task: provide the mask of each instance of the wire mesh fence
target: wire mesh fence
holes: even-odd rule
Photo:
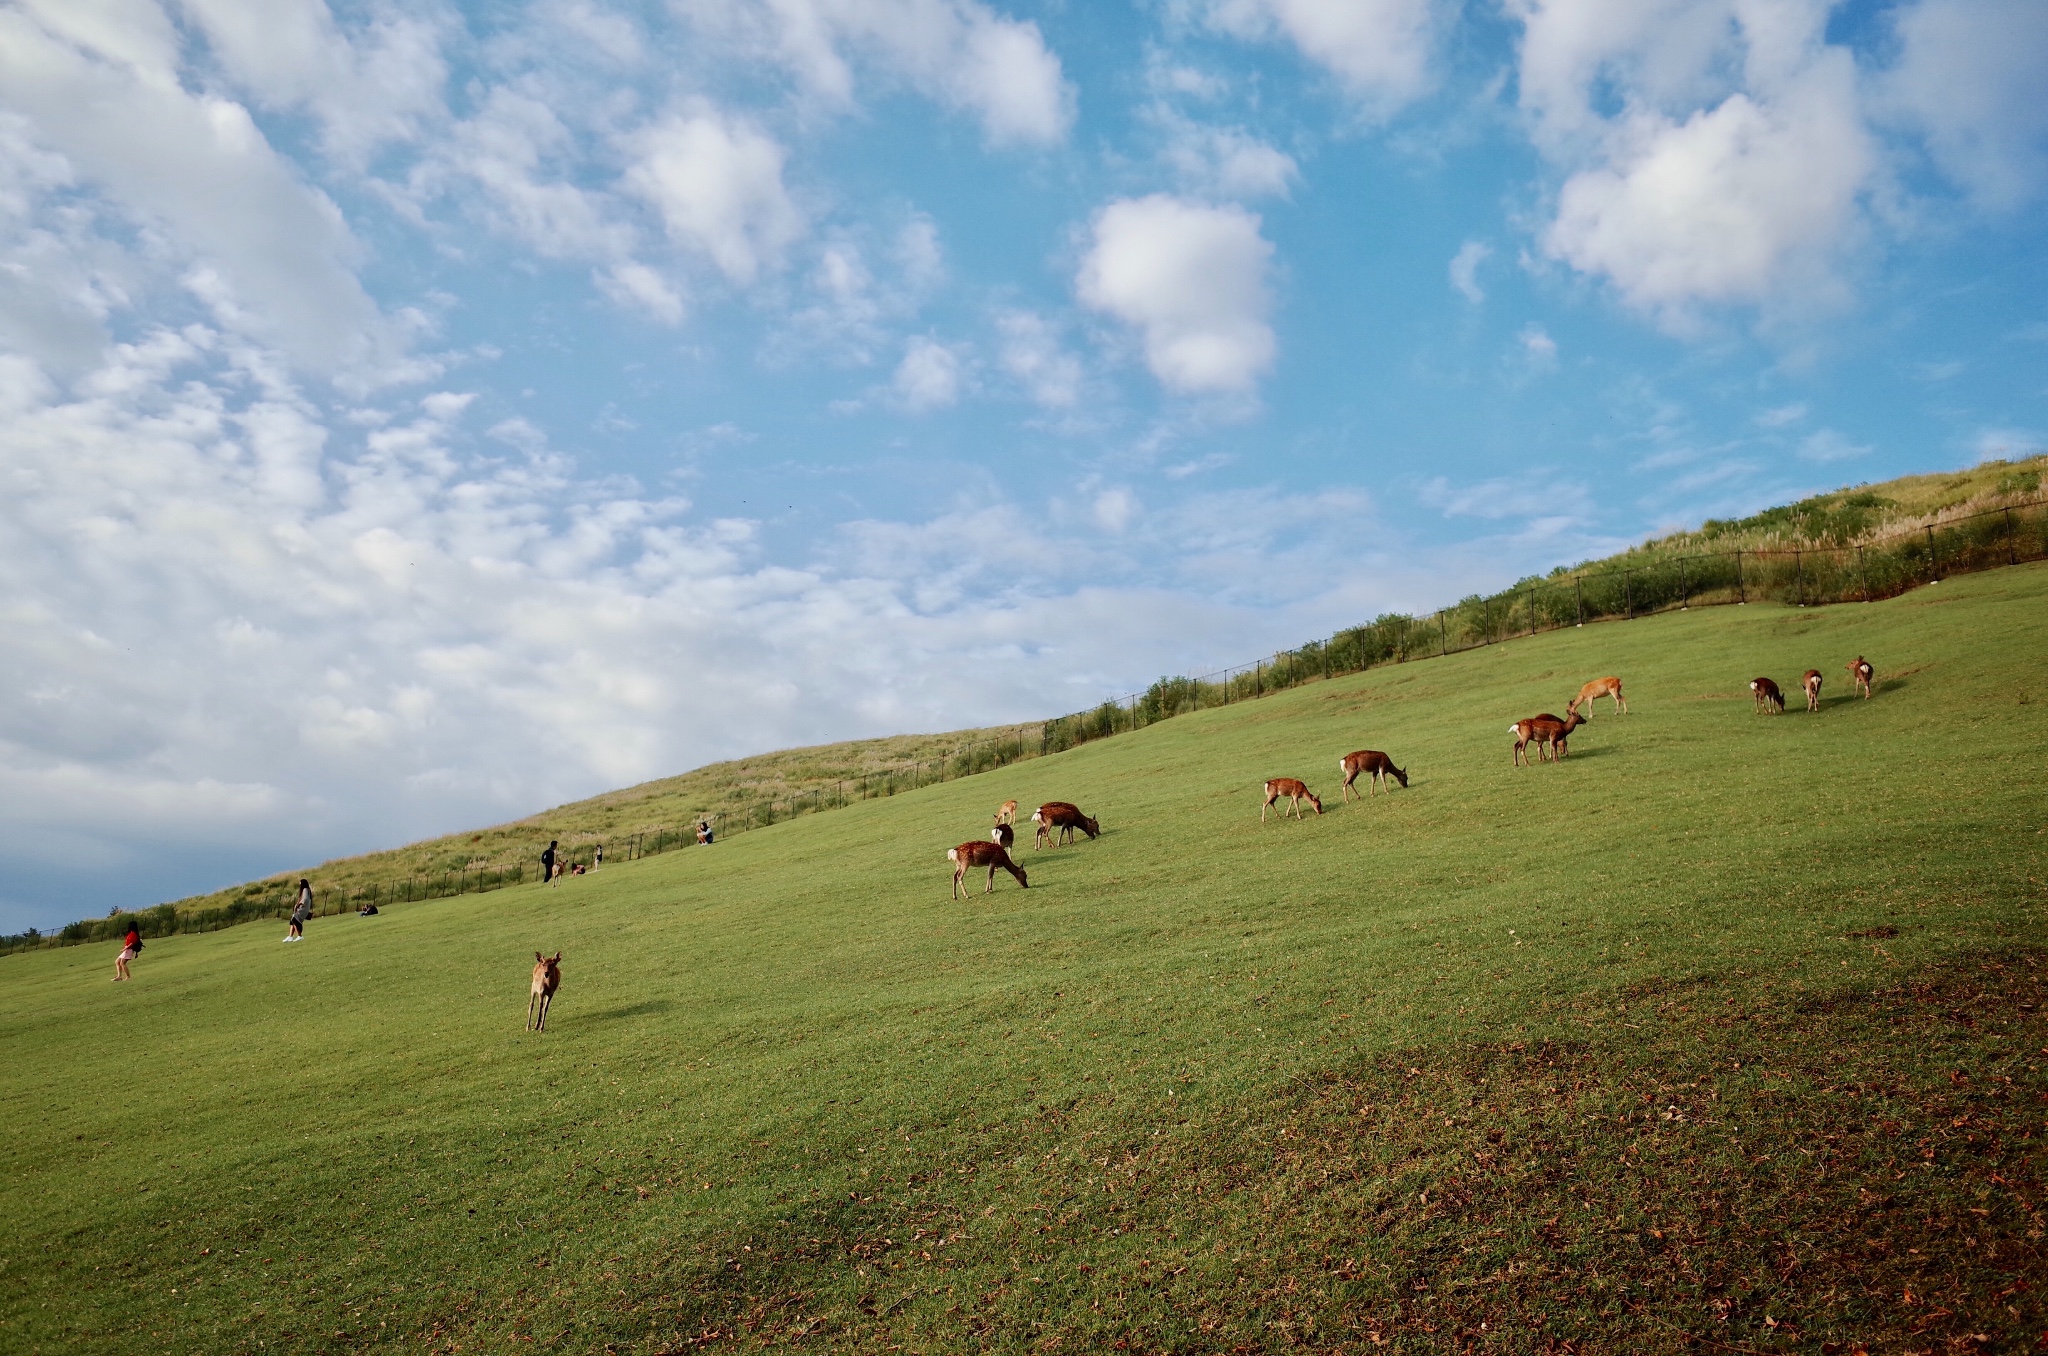
[[[1802,606],[1875,601],[1954,575],[2048,559],[2048,501],[2030,499],[1858,544],[1643,555],[1639,563],[1530,580],[1491,596],[1473,596],[1425,615],[1390,614],[1291,650],[1195,676],[1162,678],[1147,688],[1056,719],[1023,725],[934,761],[915,761],[669,826],[574,843],[557,857],[565,874],[587,873],[602,862],[628,862],[868,800],[888,797],[1051,754],[1191,712],[1256,699],[1312,681],[1468,650],[1542,632],[1697,607],[1772,601]],[[184,910],[170,904],[73,923],[56,932],[0,936],[0,955],[38,947],[118,940],[132,922],[145,938],[204,931],[290,914],[297,886],[273,881],[256,883],[225,904]],[[484,866],[316,891],[315,917],[505,888],[541,878],[537,846],[533,865]]]

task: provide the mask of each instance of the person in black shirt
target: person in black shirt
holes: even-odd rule
[[[553,882],[556,878],[556,868],[558,840],[552,840],[548,846],[541,855],[544,882]]]

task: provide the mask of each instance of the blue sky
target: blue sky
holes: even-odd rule
[[[2048,8],[2029,0],[1833,4],[1788,0],[1177,0],[1120,6],[932,0],[577,0],[459,5],[263,0],[15,0],[0,4],[0,559],[7,588],[0,800],[16,829],[0,927],[43,926],[481,822],[766,747],[1058,714],[1169,673],[1230,663],[1393,609],[1420,609],[1667,530],[1852,482],[2030,453],[2047,443]]]

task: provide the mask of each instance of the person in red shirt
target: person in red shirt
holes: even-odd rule
[[[131,921],[125,932],[122,949],[117,957],[114,983],[133,978],[129,969],[130,962],[142,948],[142,942],[137,925]]]

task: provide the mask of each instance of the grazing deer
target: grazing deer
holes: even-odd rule
[[[1019,806],[1017,800],[1011,799],[1002,803],[995,815],[994,822],[998,825],[1014,825]]]
[[[1099,834],[1100,826],[1096,820],[1087,816],[1071,803],[1049,802],[1036,809],[1031,817],[1037,828],[1034,843],[1035,847],[1044,847],[1050,842],[1055,846],[1071,842],[1075,828],[1082,829],[1092,840]]]
[[[1014,845],[1015,837],[1015,832],[1011,823],[998,821],[992,829],[991,840],[1002,847],[1007,851]]]
[[[1552,714],[1544,713],[1514,723],[1508,728],[1515,741],[1512,764],[1527,765],[1526,747],[1532,740],[1539,745],[1539,762],[1547,750],[1553,762],[1564,749],[1571,731],[1588,722],[1573,710],[1567,718],[1561,719]]]
[[[1783,713],[1784,705],[1783,695],[1777,684],[1769,677],[1760,677],[1752,680],[1749,685],[1753,693],[1756,711],[1763,712],[1768,711],[1773,714]]]
[[[1803,685],[1807,700],[1807,708],[1809,712],[1817,712],[1820,707],[1820,696],[1823,678],[1819,670],[1810,669],[1804,674]]]
[[[545,1021],[554,996],[561,985],[560,963],[563,955],[558,951],[553,957],[545,957],[536,950],[530,989],[528,1029],[536,1031],[544,1030]]]
[[[964,895],[963,880],[970,867],[986,866],[988,875],[984,893],[992,893],[994,874],[998,868],[1007,870],[1018,880],[1020,887],[1028,888],[1028,881],[1025,871],[1015,864],[1002,844],[990,841],[974,840],[948,850],[947,859],[954,863],[953,884],[953,898],[957,900]]]
[[[1866,700],[1871,696],[1871,688],[1874,671],[1869,662],[1859,655],[1852,663],[1847,666],[1855,686]]]
[[[1586,718],[1590,718],[1592,703],[1602,696],[1612,697],[1618,714],[1628,714],[1628,708],[1622,690],[1622,680],[1617,676],[1610,676],[1585,683],[1577,695],[1567,704],[1567,716],[1577,714],[1579,707],[1584,707]]]
[[[1284,796],[1290,799],[1290,813],[1300,820],[1299,805],[1304,798],[1311,803],[1319,817],[1323,812],[1320,800],[1300,780],[1289,778],[1278,778],[1265,781],[1261,818],[1262,824],[1266,819],[1266,812],[1279,798]]]
[[[1390,777],[1397,780],[1405,789],[1409,783],[1406,771],[1394,766],[1390,757],[1381,751],[1362,750],[1345,755],[1339,762],[1343,776],[1342,791],[1346,800],[1356,793],[1353,783],[1359,774],[1369,773],[1368,796]]]

